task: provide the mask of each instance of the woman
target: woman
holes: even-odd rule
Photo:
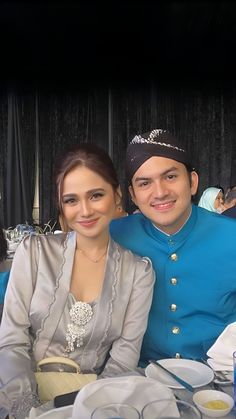
[[[109,225],[121,200],[120,190],[116,174],[110,157],[101,149],[94,146],[81,144],[68,151],[58,163],[56,173],[59,210],[71,232],[53,235],[28,236],[22,241],[15,254],[8,288],[5,301],[0,336],[0,405],[17,418],[23,418],[32,406],[37,406],[40,402],[37,394],[34,373],[36,363],[43,358],[54,356],[66,356],[78,362],[83,373],[95,373],[103,377],[113,376],[132,370],[137,366],[142,339],[146,328],[148,313],[151,304],[154,276],[150,261],[146,258],[141,258],[122,248],[109,237]],[[79,325],[83,319],[83,328]]]
[[[223,203],[224,203],[223,197],[223,193],[221,189],[214,187],[208,187],[203,193],[199,201],[198,206],[206,209],[210,211],[215,212],[221,213],[224,209]]]

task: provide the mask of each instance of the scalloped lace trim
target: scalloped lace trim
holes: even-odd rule
[[[27,392],[20,395],[20,396],[13,404],[11,408],[10,413],[14,418],[19,419],[25,419],[28,415],[32,407],[38,407],[42,404],[37,394],[31,392]]]
[[[108,319],[105,331],[104,332],[103,337],[100,341],[98,346],[96,352],[97,355],[94,364],[93,362],[93,366],[94,370],[98,359],[98,354],[101,347],[106,338],[107,338],[112,318],[113,309],[113,305],[116,294],[115,287],[118,280],[118,275],[117,275],[119,267],[119,263],[121,255],[119,250],[117,246],[116,245],[116,250],[117,256],[113,254],[113,262],[116,261],[116,262],[113,273],[114,273],[114,280],[112,286],[112,293],[111,298],[109,302],[109,308],[107,316],[108,316]]]
[[[66,251],[69,235],[67,235],[66,238],[63,243],[63,252],[62,261],[59,274],[58,275],[55,282],[54,294],[51,302],[48,308],[48,310],[47,314],[43,317],[41,328],[37,330],[35,340],[33,344],[33,349],[35,348],[37,343],[38,343],[39,337],[41,333],[44,329],[45,325],[45,323],[47,319],[51,313],[51,308],[55,301],[56,297],[56,292],[59,286],[60,280],[62,276],[63,272],[63,268],[66,260],[65,255],[65,249]],[[39,249],[41,245],[40,241],[38,241],[39,247]]]

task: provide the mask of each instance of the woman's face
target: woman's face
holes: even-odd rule
[[[222,191],[219,191],[219,192],[216,197],[214,203],[214,208],[216,209],[220,208],[223,204],[224,202],[223,198],[223,194]]]
[[[65,176],[62,188],[61,202],[63,214],[68,225],[71,229],[86,237],[96,237],[109,230],[109,222],[113,219],[116,207],[120,200],[118,193],[114,192],[114,188],[99,175],[91,170],[83,166],[78,166],[72,170]]]

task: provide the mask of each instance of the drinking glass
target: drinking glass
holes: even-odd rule
[[[94,410],[91,416],[91,419],[140,419],[140,415],[136,408],[130,405],[118,403],[109,403],[111,404],[104,405],[99,407]]]
[[[145,405],[141,413],[141,419],[173,419],[177,418],[188,419],[201,419],[202,415],[200,411],[194,406],[187,402],[181,400],[169,399],[163,400],[157,400],[149,403]]]

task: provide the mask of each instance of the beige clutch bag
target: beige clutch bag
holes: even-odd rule
[[[50,357],[42,360],[37,364],[37,370],[35,373],[36,380],[38,385],[38,393],[39,397],[42,402],[46,402],[52,400],[59,395],[68,393],[79,390],[84,386],[89,383],[97,379],[97,374],[81,374],[79,365],[76,362],[70,359],[63,357]],[[58,371],[41,371],[41,367],[45,366],[49,367],[53,364],[57,366]],[[69,367],[74,368],[75,372],[68,372],[64,370]]]

